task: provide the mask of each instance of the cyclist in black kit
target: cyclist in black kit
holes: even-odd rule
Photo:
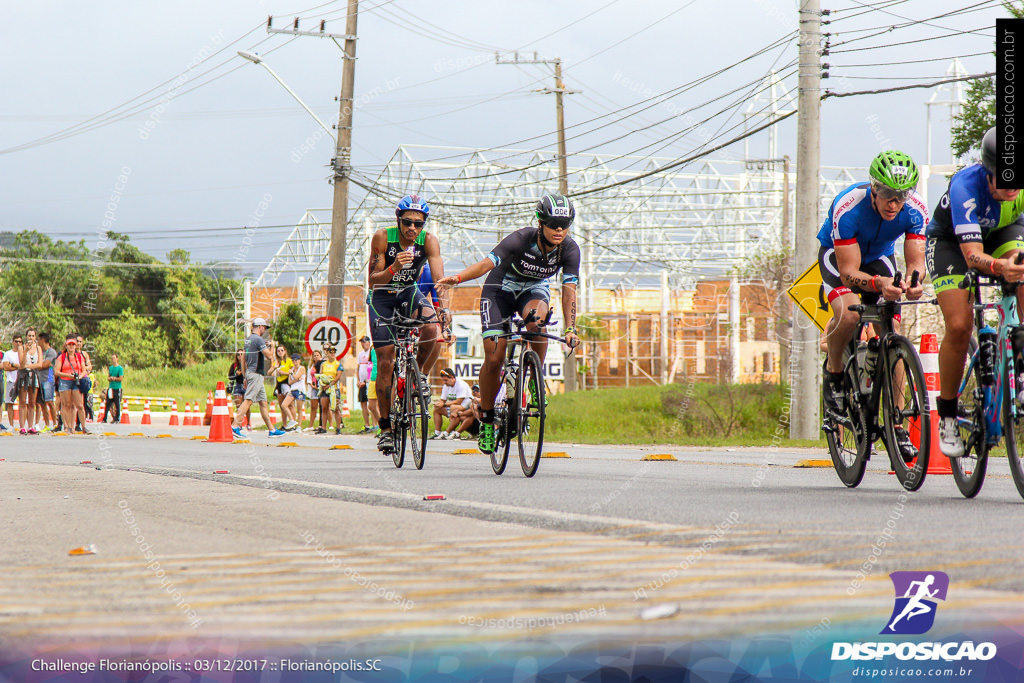
[[[502,240],[486,258],[468,267],[457,275],[438,279],[438,285],[455,285],[487,274],[481,297],[480,309],[483,332],[485,360],[480,372],[480,450],[490,454],[495,450],[494,404],[500,381],[500,373],[506,349],[506,339],[494,336],[511,331],[510,320],[516,312],[524,317],[534,308],[541,320],[547,316],[550,298],[549,279],[562,270],[562,303],[566,344],[574,347],[579,341],[576,331],[576,290],[579,279],[580,249],[568,232],[576,214],[570,198],[561,195],[547,194],[536,205],[537,226],[517,230]],[[540,338],[529,343],[543,362],[548,340]],[[537,332],[537,324],[530,324],[526,329]]]
[[[424,375],[429,373],[433,349],[441,333],[432,303],[417,285],[424,264],[429,262],[432,272],[444,276],[438,238],[423,229],[430,210],[426,202],[416,195],[407,195],[400,200],[396,209],[396,227],[377,230],[372,239],[369,263],[369,285],[372,292],[368,297],[371,335],[378,362],[376,385],[378,405],[382,406],[379,424],[381,431],[377,447],[386,453],[394,449],[394,441],[388,408],[391,403],[391,384],[394,359],[394,336],[389,326],[378,319],[393,317],[396,312],[411,318],[419,310],[424,318],[436,321],[421,327],[417,360]],[[447,308],[441,308],[440,323],[446,323],[449,316]]]

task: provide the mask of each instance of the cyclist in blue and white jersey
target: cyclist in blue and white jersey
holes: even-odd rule
[[[390,327],[379,320],[393,317],[397,312],[406,317],[414,317],[418,310],[424,318],[435,321],[421,327],[417,361],[424,376],[429,372],[440,329],[437,322],[446,322],[448,311],[443,307],[436,316],[432,302],[421,292],[418,282],[424,265],[429,262],[434,273],[444,276],[438,237],[423,230],[431,209],[423,199],[415,195],[407,195],[401,199],[396,208],[396,226],[376,231],[371,241],[368,282],[372,292],[368,297],[371,336],[377,357],[376,388],[378,404],[381,408],[379,449],[387,453],[395,447],[388,408],[391,404],[391,384],[394,359],[394,335]]]
[[[997,186],[996,165],[998,155],[996,131],[994,127],[987,131],[982,140],[982,163],[969,166],[954,174],[934,213],[934,220],[928,228],[927,262],[945,324],[945,331],[939,351],[940,391],[937,408],[939,419],[939,443],[941,452],[948,457],[962,457],[964,449],[957,418],[958,394],[974,324],[968,291],[958,288],[968,268],[1001,277],[1010,282],[1024,281],[1024,265],[1014,265],[1014,257],[1024,246],[1024,193],[1017,189],[1005,189]],[[1024,303],[1024,287],[1018,290],[1018,304]]]
[[[870,182],[858,183],[843,190],[832,202],[827,218],[817,236],[820,244],[818,262],[825,290],[833,315],[826,342],[828,348],[823,391],[826,404],[831,411],[841,415],[844,410],[842,391],[843,353],[860,323],[860,315],[848,308],[864,301],[875,302],[881,299],[895,301],[905,294],[911,300],[919,299],[924,292],[921,280],[911,289],[908,277],[895,287],[894,278],[896,271],[895,242],[904,236],[904,256],[908,274],[916,270],[924,276],[924,234],[929,218],[926,206],[914,189],[919,179],[919,172],[911,157],[901,152],[889,150],[876,155],[869,168]],[[906,431],[897,427],[896,432],[905,458],[917,457]]]
[[[550,298],[549,279],[562,270],[561,296],[565,330],[565,343],[574,347],[579,341],[576,331],[576,289],[578,284],[581,253],[578,244],[567,234],[575,216],[575,210],[569,197],[547,193],[536,205],[537,225],[515,231],[503,239],[486,258],[468,267],[457,275],[438,279],[438,285],[454,285],[488,274],[482,289],[480,309],[483,332],[485,360],[480,372],[480,449],[485,453],[493,453],[495,448],[494,408],[507,341],[496,336],[511,331],[510,319],[517,313],[524,317],[534,308],[542,321],[547,315]],[[541,338],[529,343],[543,363],[548,340]],[[532,323],[526,329],[537,332],[537,325]]]

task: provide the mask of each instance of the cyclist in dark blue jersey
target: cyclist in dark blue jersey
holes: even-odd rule
[[[568,232],[576,214],[570,198],[561,195],[547,194],[538,202],[536,208],[537,225],[515,231],[503,239],[486,258],[468,267],[457,275],[436,280],[439,285],[453,285],[487,275],[481,294],[481,319],[483,331],[485,360],[480,372],[480,449],[487,454],[495,449],[494,408],[506,347],[506,339],[496,336],[511,330],[510,321],[515,312],[525,317],[534,308],[541,319],[547,316],[550,298],[549,279],[562,270],[562,286],[561,295],[566,343],[574,347],[579,341],[576,331],[576,290],[579,279],[580,249]],[[542,338],[529,343],[543,363],[546,354],[547,340]],[[537,331],[536,324],[530,324],[527,329]]]
[[[378,405],[383,406],[379,423],[381,431],[377,447],[384,452],[393,449],[394,443],[390,417],[386,409],[391,403],[391,384],[394,359],[394,336],[390,327],[379,319],[389,319],[397,313],[412,318],[419,310],[422,316],[436,321],[421,327],[417,360],[423,374],[429,373],[431,358],[436,358],[435,347],[440,334],[439,322],[446,322],[448,311],[443,307],[436,317],[432,303],[422,292],[418,284],[424,264],[429,263],[433,273],[443,275],[443,266],[437,237],[423,230],[430,211],[427,203],[415,194],[401,198],[396,209],[396,226],[376,231],[371,241],[368,284],[372,291],[368,298],[371,335],[378,362],[376,385]]]
[[[973,312],[968,292],[958,288],[968,269],[1003,277],[1010,282],[1020,282],[1024,277],[1024,265],[1014,265],[1014,257],[1024,246],[1024,193],[1017,189],[1004,189],[997,186],[996,163],[998,157],[996,131],[994,127],[987,131],[982,140],[982,163],[969,166],[954,174],[934,213],[934,219],[927,231],[927,262],[945,324],[945,332],[939,349],[940,394],[937,405],[940,451],[948,457],[962,457],[964,450],[957,418],[958,394],[973,328]],[[1024,287],[1018,290],[1018,306],[1024,304]]]
[[[914,189],[919,179],[919,172],[911,157],[901,152],[890,150],[876,155],[869,168],[870,182],[855,184],[842,191],[832,202],[825,222],[817,235],[820,245],[818,263],[829,304],[833,312],[826,341],[828,349],[823,393],[825,402],[834,413],[841,414],[844,410],[842,395],[843,353],[859,325],[861,315],[848,309],[863,299],[895,301],[905,294],[909,299],[919,299],[924,291],[920,281],[911,289],[906,279],[895,287],[894,278],[896,271],[895,242],[904,236],[904,254],[907,272],[917,271],[924,275],[924,234],[928,221],[928,210]],[[902,429],[897,434],[903,448],[910,452],[910,440]]]

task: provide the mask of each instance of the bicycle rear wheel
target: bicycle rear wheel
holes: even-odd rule
[[[424,465],[425,452],[428,436],[428,427],[427,410],[422,391],[422,382],[417,361],[413,358],[410,358],[407,366],[405,390],[406,404],[406,412],[410,447],[414,463],[418,470],[422,469]]]
[[[1006,440],[1007,456],[1014,482],[1019,494],[1024,498],[1024,405],[1009,393],[1009,380],[1011,373],[1015,372],[1014,367],[1016,360],[1006,363],[1003,376],[1003,392],[1002,417]],[[1015,391],[1020,392],[1024,391],[1024,387],[1017,386]],[[1012,415],[1016,411],[1016,418]]]
[[[520,460],[524,474],[531,478],[536,473],[542,452],[545,415],[545,407],[544,384],[539,356],[532,350],[528,350],[523,355],[517,383],[516,400],[519,415],[517,436]]]
[[[823,425],[832,461],[840,480],[848,487],[856,487],[862,480],[865,472],[868,453],[871,445],[867,437],[866,417],[863,411],[858,383],[856,381],[856,366],[851,362],[844,373],[843,394],[846,411],[846,415],[837,415],[828,410],[827,405],[823,405],[822,413],[825,417]]]
[[[926,476],[931,440],[931,422],[926,389],[920,359],[911,343],[903,336],[895,336],[890,339],[887,350],[890,375],[883,387],[884,421],[884,436],[887,451],[898,481],[907,491],[917,491],[922,485]],[[919,435],[919,444],[917,457],[908,462],[900,451],[895,428],[901,428],[908,433],[916,430]]]
[[[393,376],[391,391],[392,391],[391,411],[391,422],[394,445],[392,456],[396,468],[401,468],[404,463],[407,436],[406,411],[405,395],[409,392],[407,388],[400,388],[399,378],[397,372]]]
[[[958,421],[962,438],[964,442],[964,455],[960,457],[951,457],[950,462],[954,480],[962,495],[971,498],[977,495],[983,485],[987,464],[988,449],[987,432],[984,414],[984,396],[976,350],[978,345],[972,338],[969,353],[966,378],[959,396]]]

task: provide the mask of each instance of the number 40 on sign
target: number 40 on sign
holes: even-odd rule
[[[351,346],[351,334],[347,326],[338,318],[327,316],[315,319],[308,327],[305,334],[305,343],[307,351],[310,355],[315,350],[321,350],[323,344],[329,342],[335,346],[342,356],[348,353]]]

